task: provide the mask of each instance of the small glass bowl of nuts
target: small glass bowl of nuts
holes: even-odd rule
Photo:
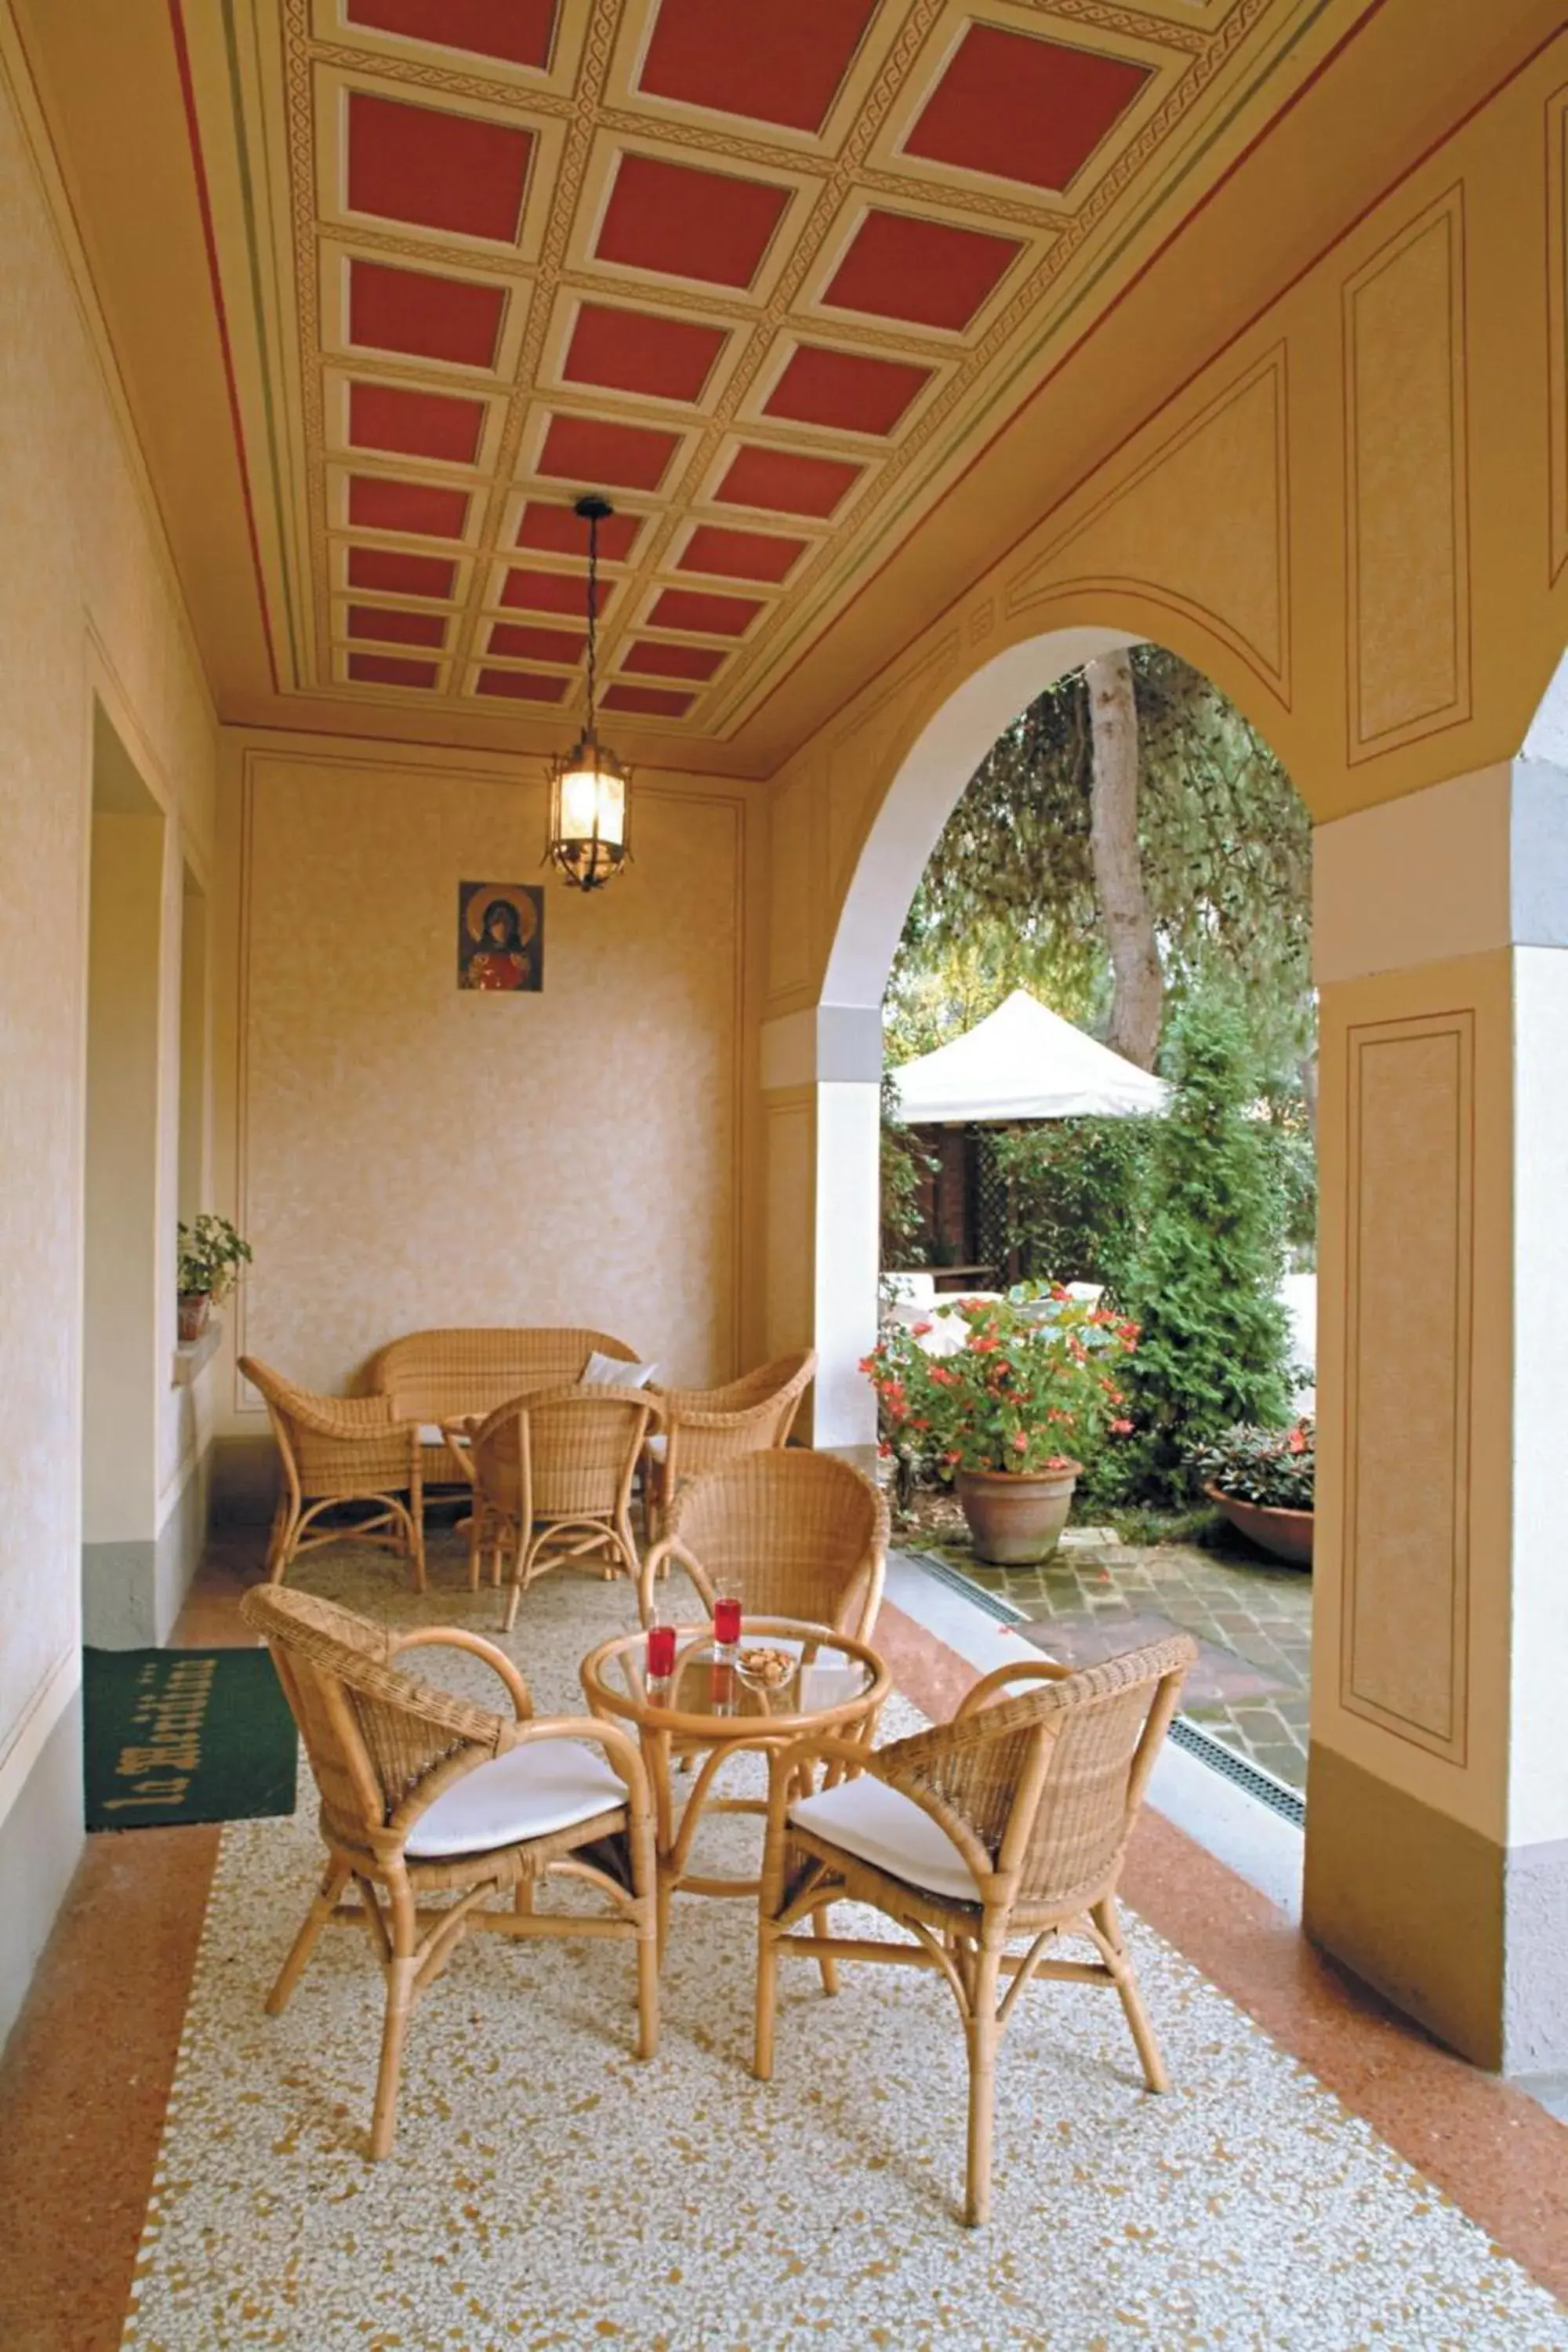
[[[782,1694],[795,1675],[799,1662],[795,1654],[774,1645],[750,1643],[740,1648],[736,1660],[737,1671],[742,1682],[752,1690],[770,1697]]]

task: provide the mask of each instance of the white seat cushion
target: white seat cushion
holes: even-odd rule
[[[583,1383],[640,1388],[647,1385],[658,1373],[659,1367],[657,1362],[643,1363],[623,1360],[595,1350],[590,1353],[581,1377]]]
[[[445,1439],[441,1424],[437,1423],[420,1423],[418,1433],[421,1444],[427,1447],[444,1448]]]
[[[482,1852],[524,1840],[552,1834],[626,1802],[627,1788],[598,1751],[580,1742],[552,1738],[511,1748],[475,1768],[437,1798],[410,1832],[405,1850],[411,1858],[430,1858]]]
[[[661,1463],[665,1461],[668,1455],[668,1435],[663,1433],[657,1433],[647,1437],[645,1442],[647,1451],[655,1461]]]
[[[962,1853],[945,1832],[910,1798],[867,1773],[790,1805],[789,1821],[910,1885],[953,1900],[975,1904],[981,1899],[979,1886]]]

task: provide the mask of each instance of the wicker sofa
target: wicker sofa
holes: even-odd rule
[[[579,1382],[590,1354],[596,1352],[626,1362],[637,1361],[637,1351],[616,1338],[591,1328],[565,1327],[479,1328],[421,1330],[389,1342],[373,1358],[367,1381],[371,1392],[393,1398],[395,1416],[428,1426],[472,1414],[482,1415],[529,1390]],[[426,1486],[453,1483],[454,1465],[447,1447],[437,1439],[424,1445],[424,1475]]]

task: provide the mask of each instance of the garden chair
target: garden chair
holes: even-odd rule
[[[412,1557],[416,1591],[425,1590],[422,1450],[417,1424],[397,1416],[390,1397],[335,1398],[300,1390],[263,1362],[246,1355],[237,1369],[263,1395],[279,1448],[282,1477],[267,1552],[268,1574],[276,1584],[300,1554],[335,1542],[370,1543]],[[321,1515],[356,1503],[370,1506],[370,1516],[321,1523]]]
[[[635,1741],[616,1726],[589,1718],[534,1717],[525,1680],[505,1654],[476,1634],[446,1627],[396,1633],[302,1591],[257,1586],[242,1601],[242,1614],[268,1643],[305,1746],[321,1798],[320,1824],[329,1857],[322,1883],[265,2003],[268,2015],[283,2011],[328,1921],[356,1918],[364,1924],[386,1979],[386,2003],[369,2150],[378,2159],[392,2148],[404,2047],[412,2009],[467,1933],[487,1930],[515,1937],[620,1937],[637,1946],[637,2057],[652,2058],[658,2034],[654,1828],[647,1776]],[[411,1678],[398,1663],[410,1649],[445,1644],[483,1658],[502,1680],[512,1704],[510,1717]],[[551,1875],[584,1881],[608,1897],[609,1914],[534,1916],[534,1890]],[[511,1909],[483,1909],[488,1898],[511,1892]],[[428,1895],[451,1895],[445,1908],[425,1905]],[[352,1878],[358,1901],[342,1902]]]
[[[1169,2085],[1118,1920],[1115,1895],[1132,1826],[1196,1643],[1180,1635],[1079,1672],[1047,1660],[1003,1667],[976,1683],[949,1722],[870,1752],[844,1739],[805,1738],[773,1753],[760,1896],[754,2075],[772,2078],[777,1958],[791,1949],[822,1966],[826,1990],[840,1958],[939,1969],[953,1992],[966,2032],[970,2082],[965,2222],[979,2225],[989,2214],[995,2050],[1018,1999],[1033,1976],[1105,1985],[1119,1993],[1150,2091]],[[837,1939],[827,1931],[830,1904],[847,1899],[872,1906],[906,1930],[913,1942]],[[1091,1961],[1054,1957],[1062,1937],[1086,1937],[1099,1957]],[[817,1764],[828,1766],[830,1785],[805,1796]],[[1046,1688],[999,1697],[1012,1685],[1038,1680]]]
[[[655,1579],[676,1559],[684,1566],[708,1611],[718,1587],[739,1592],[747,1615],[794,1618],[869,1641],[881,1601],[889,1533],[888,1505],[875,1483],[837,1456],[805,1450],[775,1448],[731,1459],[684,1485],[669,1505],[667,1531],[643,1562],[638,1599],[645,1625],[652,1620]]]
[[[655,1389],[664,1411],[664,1427],[647,1440],[644,1494],[651,1532],[681,1483],[742,1454],[784,1446],[816,1367],[816,1350],[806,1349],[783,1357],[725,1385],[710,1389]]]
[[[643,1388],[577,1383],[516,1396],[480,1421],[447,1426],[448,1439],[467,1443],[474,1491],[469,1533],[469,1588],[478,1590],[481,1558],[489,1554],[492,1581],[499,1585],[508,1561],[510,1587],[504,1630],[511,1630],[523,1591],[552,1567],[598,1560],[607,1580],[620,1570],[636,1581],[640,1566],[629,1513],[632,1490],[649,1424],[659,1417],[658,1401]]]

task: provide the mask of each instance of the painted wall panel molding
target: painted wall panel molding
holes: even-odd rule
[[[1373,255],[1342,287],[1346,438],[1349,761],[1368,760],[1468,720],[1471,715],[1471,643],[1464,205],[1462,185],[1454,187]]]

